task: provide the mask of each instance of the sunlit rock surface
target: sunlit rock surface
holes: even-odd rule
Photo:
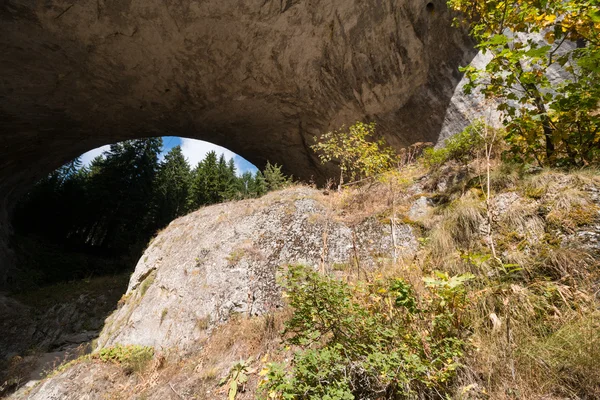
[[[232,314],[259,315],[281,307],[280,291],[276,278],[278,267],[298,263],[320,268],[351,271],[357,274],[365,274],[379,263],[390,262],[393,252],[390,227],[371,217],[353,226],[339,219],[327,205],[322,194],[314,189],[300,187],[272,193],[260,199],[228,203],[207,207],[174,221],[154,239],[140,260],[132,277],[121,307],[107,321],[98,341],[100,347],[118,344],[138,344],[163,349],[175,349],[183,353],[194,348],[216,325],[229,319]],[[411,226],[400,224],[397,228],[397,242],[401,254],[412,255],[418,246]]]

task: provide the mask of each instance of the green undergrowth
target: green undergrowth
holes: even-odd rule
[[[426,347],[409,346],[409,354],[421,354],[416,365],[404,360],[394,383],[384,380],[386,367],[394,368],[393,355],[408,349],[400,339],[389,342],[370,315],[357,313],[355,306],[362,312],[375,309],[380,289],[391,290],[371,275],[368,281],[353,286],[346,283],[330,283],[330,277],[321,277],[327,284],[296,285],[289,292],[295,316],[289,322],[298,329],[288,331],[292,338],[314,330],[310,325],[329,327],[329,332],[317,327],[320,335],[297,352],[291,366],[273,365],[268,370],[266,385],[275,398],[306,399],[310,398],[387,399],[406,398],[443,399],[600,399],[600,376],[591,365],[600,364],[597,284],[600,280],[600,253],[589,246],[588,238],[600,223],[600,210],[596,193],[600,187],[600,172],[596,169],[550,169],[502,160],[503,145],[496,142],[487,167],[484,138],[469,129],[449,140],[446,148],[426,150],[423,158],[410,169],[389,172],[413,179],[407,184],[394,186],[394,181],[386,178],[341,192],[340,208],[345,212],[355,211],[350,205],[357,204],[382,216],[380,223],[391,224],[392,218],[415,227],[419,249],[414,256],[380,268],[390,278],[410,281],[417,305],[431,300],[431,288],[416,283],[441,271],[448,277],[470,276],[464,305],[459,312],[461,326],[446,338],[461,340],[460,353],[453,356],[458,365],[442,385],[423,356]],[[378,344],[385,343],[386,357],[378,369],[348,350],[361,341],[352,335],[333,333],[347,318],[352,328],[368,322],[368,337]],[[393,316],[409,335],[437,338],[434,331],[416,323],[435,317],[430,310],[407,322],[403,314]],[[300,300],[316,308],[322,306],[326,312],[340,309],[326,326],[315,313],[308,313],[299,302],[294,307],[294,299],[309,288],[313,293]],[[413,218],[408,214],[419,196],[427,196],[429,205],[422,217]],[[322,285],[338,287],[344,301],[318,300],[332,295],[327,291],[317,292]],[[358,287],[370,293],[367,302],[356,301]],[[328,393],[326,383],[335,378],[337,392]],[[382,348],[368,346],[368,354],[378,354]],[[350,273],[333,268],[337,277]],[[376,379],[366,373],[352,375],[356,371],[371,371]],[[426,371],[426,380],[413,371]],[[362,392],[362,383],[372,391]],[[382,316],[388,309],[376,309]]]
[[[143,373],[154,356],[154,348],[149,346],[131,345],[119,345],[103,348],[90,354],[84,355],[76,359],[63,364],[58,367],[46,376],[49,378],[65,371],[81,363],[97,361],[114,364],[120,366],[125,374],[138,373]]]
[[[479,132],[485,127],[482,121],[478,120],[460,132],[446,139],[443,147],[434,148],[434,147],[427,148],[423,151],[423,155],[421,161],[426,167],[433,168],[437,168],[452,160],[459,162],[462,164],[467,163],[476,156],[476,154],[484,145],[485,141]]]
[[[287,343],[297,349],[289,370],[282,364],[270,363],[263,372],[262,390],[265,398],[290,399],[347,399],[414,398],[426,394],[430,395],[447,393],[455,377],[467,344],[465,340],[465,312],[467,301],[465,284],[472,276],[464,275],[451,277],[441,272],[425,280],[426,289],[420,296],[410,284],[401,278],[383,278],[370,282],[363,281],[345,282],[329,276],[323,276],[306,267],[289,266],[282,283],[293,313],[286,326]]]
[[[101,361],[114,363],[120,365],[127,373],[136,372],[142,372],[154,356],[154,349],[148,346],[132,345],[117,345],[115,346],[101,349],[91,355],[91,359],[97,359]]]

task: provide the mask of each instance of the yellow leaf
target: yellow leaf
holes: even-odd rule
[[[550,22],[551,23],[555,21],[557,17],[556,15],[546,15],[544,19],[548,22]]]

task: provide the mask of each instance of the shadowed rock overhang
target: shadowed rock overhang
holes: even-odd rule
[[[315,135],[360,119],[378,122],[378,132],[398,148],[418,141],[436,141],[449,102],[460,76],[457,68],[475,56],[466,34],[450,26],[451,16],[443,0],[430,2],[418,0],[93,0],[5,0],[0,3],[0,205],[0,231],[7,230],[6,218],[13,203],[33,182],[65,162],[94,147],[127,139],[163,135],[181,136],[205,140],[229,148],[260,167],[268,160],[285,165],[286,172],[300,178],[322,180],[325,172],[309,149]]]

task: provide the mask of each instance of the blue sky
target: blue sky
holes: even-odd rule
[[[163,150],[161,154],[161,158],[172,148],[179,145],[182,149],[184,155],[193,169],[205,156],[210,151],[215,151],[217,155],[224,154],[227,159],[233,158],[235,163],[238,175],[240,175],[244,172],[249,171],[253,173],[257,170],[255,166],[240,156],[225,148],[203,141],[192,139],[168,136],[163,138]],[[83,165],[89,165],[94,158],[109,149],[109,144],[84,153],[81,157]]]

